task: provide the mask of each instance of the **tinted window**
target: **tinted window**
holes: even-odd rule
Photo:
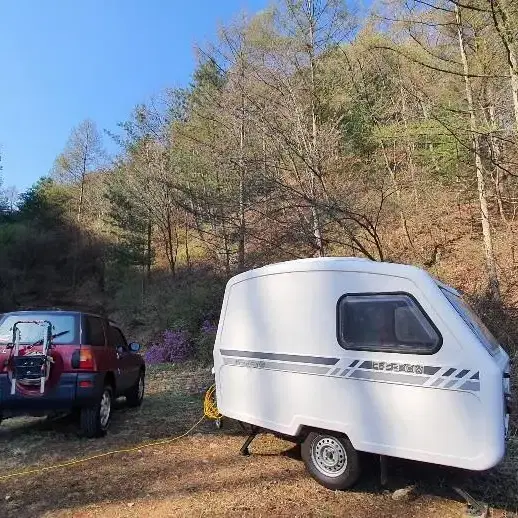
[[[42,339],[48,327],[32,323],[34,321],[48,321],[52,324],[53,345],[76,343],[76,324],[77,320],[75,315],[51,313],[30,313],[26,314],[22,313],[10,313],[3,315],[3,320],[0,321],[0,343],[11,343],[13,338],[13,327],[15,323],[22,321],[31,321],[27,323],[19,323],[17,327],[20,343],[25,344],[32,344]]]
[[[495,354],[500,350],[500,345],[498,341],[488,329],[480,318],[467,302],[460,297],[447,290],[441,288],[446,297],[463,319],[473,331],[477,337],[491,354]]]
[[[85,319],[85,336],[83,342],[88,345],[95,346],[105,346],[105,336],[103,323],[101,319],[96,317],[86,316]]]
[[[441,344],[441,338],[438,331],[412,297],[405,294],[356,294],[343,296],[338,302],[338,339],[341,346],[348,349],[421,354],[431,354],[437,351]]]
[[[108,333],[109,339],[109,345],[116,348],[120,347],[127,348],[127,343],[122,333],[119,329],[115,327],[110,325],[108,329],[109,329]]]

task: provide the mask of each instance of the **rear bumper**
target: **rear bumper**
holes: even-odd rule
[[[36,391],[30,391],[17,388],[16,393],[11,396],[11,383],[7,374],[0,374],[0,412],[20,414],[41,413],[55,411],[67,411],[77,407],[87,406],[94,403],[102,392],[103,378],[100,373],[62,373],[58,383],[51,387],[47,387],[44,394],[40,394]]]

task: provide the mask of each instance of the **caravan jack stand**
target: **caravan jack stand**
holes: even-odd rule
[[[474,518],[485,518],[489,516],[489,508],[487,504],[480,502],[476,500],[466,491],[457,486],[452,486],[452,489],[464,499],[468,507],[467,511],[464,516],[471,516]]]
[[[380,465],[380,483],[382,487],[383,487],[387,486],[388,480],[387,459],[387,457],[383,455],[379,455]]]
[[[253,441],[260,431],[260,427],[252,426],[251,429],[250,433],[240,450],[240,455],[244,456],[248,456],[250,455],[249,446],[251,443]]]

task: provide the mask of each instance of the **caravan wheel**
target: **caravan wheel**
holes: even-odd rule
[[[360,472],[358,453],[354,448],[348,438],[344,435],[331,433],[331,432],[310,432],[302,444],[302,457],[308,470],[312,477],[325,487],[335,490],[347,489],[353,485],[358,479]]]

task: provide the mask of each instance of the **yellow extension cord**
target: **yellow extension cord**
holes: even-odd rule
[[[204,416],[210,419],[217,420],[223,418],[219,411],[217,407],[215,394],[216,386],[212,385],[207,391],[205,395],[204,402]]]
[[[71,460],[61,463],[39,468],[34,468],[5,475],[0,475],[0,481],[16,477],[29,475],[58,469],[76,465],[100,458],[122,453],[127,453],[137,451],[146,448],[168,444],[180,439],[186,436],[194,430],[205,418],[212,419],[221,419],[222,415],[218,411],[215,398],[215,384],[207,390],[204,400],[204,415],[190,428],[182,434],[176,437],[145,443],[129,448],[120,449]]]

